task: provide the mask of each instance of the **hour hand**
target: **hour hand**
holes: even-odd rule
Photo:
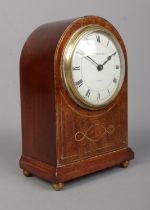
[[[112,56],[116,55],[116,52],[115,52],[109,56],[108,56],[107,60],[101,65],[104,66],[110,59],[111,61]]]

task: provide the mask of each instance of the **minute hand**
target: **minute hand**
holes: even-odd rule
[[[108,56],[107,60],[101,65],[104,66],[110,59],[111,61],[112,56],[113,56],[117,53],[115,51],[112,55]]]
[[[97,67],[98,66],[97,62],[92,59],[91,57],[88,56],[84,57],[84,58],[88,60]]]

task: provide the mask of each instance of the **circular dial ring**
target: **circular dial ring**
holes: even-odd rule
[[[89,24],[91,25],[84,26],[79,29],[72,35],[67,44],[65,48],[63,53],[62,62],[63,76],[66,87],[71,97],[76,103],[82,107],[92,110],[97,110],[105,106],[115,99],[114,98],[118,95],[118,94],[122,86],[124,80],[125,72],[125,64],[124,55],[120,45],[118,41],[114,35],[109,31],[103,27],[93,24]],[[93,32],[106,34],[108,38],[113,41],[116,47],[120,60],[120,71],[121,69],[119,81],[117,85],[114,93],[106,100],[102,103],[98,104],[91,103],[90,101],[86,100],[86,98],[81,95],[76,86],[73,78],[72,65],[73,58],[76,48],[76,47],[81,39],[88,33],[93,33]],[[106,58],[102,64],[97,64],[91,57],[87,56],[86,55],[86,59],[93,63],[93,66],[95,62],[95,64],[98,71],[104,70],[103,69],[105,64],[106,65],[116,53],[117,52],[114,52]],[[98,42],[101,40],[97,40]],[[109,94],[109,89],[108,92]]]

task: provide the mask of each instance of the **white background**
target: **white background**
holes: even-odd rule
[[[149,22],[150,18],[150,5],[149,0],[125,0],[78,0],[57,0],[53,1],[49,0],[0,0],[0,100],[0,198],[0,210],[25,210],[29,209],[44,210],[54,210],[58,209],[65,210],[114,210],[146,210],[150,209],[150,112],[150,84],[150,26]],[[23,44],[28,36],[35,28],[44,23],[49,22],[76,17],[84,16],[85,15],[96,15],[104,17],[113,23],[122,35],[128,51],[129,71],[129,143],[135,152],[135,159],[127,169],[114,168],[101,172],[67,183],[63,191],[57,192],[52,190],[49,183],[35,177],[27,179],[23,176],[18,164],[21,153],[21,129],[19,87],[19,58]]]

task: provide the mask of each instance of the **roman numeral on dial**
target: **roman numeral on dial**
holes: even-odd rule
[[[98,91],[97,97],[97,101],[101,100],[100,99],[100,93]]]
[[[119,69],[119,65],[116,65],[115,68],[118,69]]]
[[[74,70],[80,70],[80,66],[76,66],[76,67],[71,68]]]
[[[99,44],[100,42],[100,36],[98,35],[96,35],[96,39]]]
[[[108,38],[107,47],[109,44],[109,40]]]
[[[117,82],[117,80],[114,76],[113,82],[116,84]]]
[[[90,94],[91,94],[91,90],[89,89],[88,89],[85,95],[85,96],[89,98]]]
[[[78,88],[83,85],[83,80],[81,79],[76,82],[75,83],[75,84]]]

